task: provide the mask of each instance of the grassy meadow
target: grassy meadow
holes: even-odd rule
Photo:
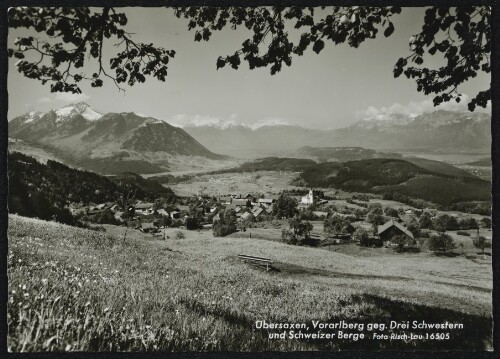
[[[176,229],[167,229],[168,240],[162,240],[130,229],[123,242],[124,227],[106,226],[106,233],[11,215],[9,221],[8,284],[8,350],[15,352],[64,351],[274,351],[314,350],[384,349],[480,350],[491,349],[491,297],[492,283],[491,262],[474,262],[463,257],[443,258],[427,253],[395,255],[381,250],[378,256],[365,257],[314,248],[292,246],[270,240],[231,237],[215,238],[207,231],[183,231],[185,239],[175,239]],[[255,328],[255,321],[286,322],[341,321],[387,323],[391,320],[425,320],[440,323],[445,321],[464,323],[464,329],[450,332],[451,340],[435,341],[315,340],[268,339],[268,331]],[[275,269],[269,272],[238,261],[238,253],[273,258]]]

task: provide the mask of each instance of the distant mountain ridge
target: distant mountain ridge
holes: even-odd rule
[[[373,149],[396,150],[415,148],[431,151],[448,151],[452,152],[481,151],[486,152],[490,150],[491,142],[491,116],[484,113],[456,112],[440,110],[416,116],[397,114],[378,119],[376,118],[361,120],[348,127],[339,129],[312,129],[294,125],[282,124],[263,126],[254,129],[247,126],[240,126],[236,125],[223,127],[210,125],[200,126],[186,126],[182,128],[194,137],[209,149],[218,153],[231,153],[237,156],[252,156],[256,157],[281,153],[288,155],[293,151],[305,146],[324,147],[361,147]]]
[[[43,113],[39,112],[31,112],[13,119],[9,123],[9,136],[18,139],[51,147],[65,154],[71,161],[85,165],[85,167],[99,172],[108,173],[109,168],[113,168],[112,174],[122,170],[144,173],[151,173],[165,171],[168,167],[167,156],[198,156],[213,159],[218,159],[224,157],[211,152],[182,129],[155,118],[138,116],[134,113],[112,113],[102,114],[94,110],[87,103],[79,103]]]

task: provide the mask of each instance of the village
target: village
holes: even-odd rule
[[[72,214],[94,224],[112,224],[126,227],[153,236],[167,239],[165,228],[176,228],[186,230],[209,231],[214,229],[214,236],[224,236],[232,233],[239,236],[246,236],[264,239],[279,240],[289,244],[297,244],[313,246],[327,246],[351,243],[366,247],[393,247],[403,251],[417,251],[431,234],[446,231],[455,238],[470,240],[481,236],[487,245],[491,241],[490,218],[477,215],[458,212],[440,211],[434,208],[418,209],[398,202],[379,199],[360,194],[344,199],[338,199],[326,196],[321,190],[304,189],[270,195],[257,193],[233,194],[220,196],[198,195],[186,198],[177,198],[176,203],[164,204],[159,201],[151,202],[137,201],[127,204],[126,208],[116,203],[110,202],[86,206],[73,204],[70,208]],[[215,231],[214,226],[231,216],[233,229],[218,235]]]

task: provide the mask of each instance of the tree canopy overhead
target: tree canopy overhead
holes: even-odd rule
[[[101,87],[106,76],[119,87],[123,82],[133,86],[136,82],[145,82],[148,76],[162,81],[166,79],[169,60],[175,56],[175,51],[148,44],[135,42],[131,34],[126,31],[127,17],[112,7],[93,10],[86,8],[36,8],[23,7],[9,9],[9,27],[35,30],[41,37],[27,36],[17,38],[13,48],[9,48],[9,56],[18,58],[17,69],[26,77],[50,84],[52,92],[82,93],[79,84],[88,80],[93,87]],[[216,62],[217,69],[227,66],[237,69],[245,61],[250,69],[269,67],[271,75],[278,73],[284,65],[291,66],[293,58],[311,52],[320,54],[325,46],[344,44],[356,48],[366,41],[380,36],[389,37],[396,31],[393,18],[402,12],[402,7],[367,7],[361,6],[333,7],[260,7],[254,8],[232,7],[196,7],[174,8],[175,16],[186,20],[188,29],[194,31],[194,41],[209,41],[215,32],[227,28],[245,28],[250,36],[232,53],[220,56]],[[408,53],[396,60],[393,70],[394,77],[404,76],[415,81],[419,92],[434,96],[434,105],[453,100],[460,102],[459,86],[483,72],[490,73],[490,23],[491,7],[436,7],[426,9],[421,31],[409,38]],[[486,107],[491,92],[489,88],[475,94],[467,106],[472,112],[476,106]],[[103,45],[104,41],[112,41],[116,47],[107,64],[103,61]],[[436,69],[425,66],[427,56],[442,56],[443,64]],[[83,70],[87,62],[94,62],[95,71]],[[292,34],[299,32],[298,41]]]

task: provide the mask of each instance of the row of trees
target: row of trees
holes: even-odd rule
[[[439,252],[443,255],[448,254],[452,250],[458,248],[455,242],[451,236],[444,233],[438,233],[430,237],[427,242],[429,249],[433,251]],[[483,255],[485,253],[485,249],[491,247],[491,242],[487,240],[484,236],[479,236],[473,239],[473,244],[476,248],[481,249]]]
[[[468,229],[479,229],[479,224],[474,218],[470,218],[459,220],[456,217],[445,214],[442,214],[433,218],[431,216],[428,212],[423,212],[418,221],[420,228],[427,229],[433,229],[439,232],[443,232],[451,230]],[[491,224],[491,220],[485,217],[481,221],[485,227],[489,227]]]

